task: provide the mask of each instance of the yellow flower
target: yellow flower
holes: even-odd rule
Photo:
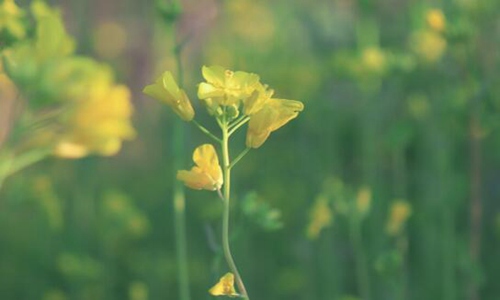
[[[447,43],[445,39],[438,33],[431,31],[427,30],[425,31],[418,31],[412,35],[411,44],[412,49],[415,53],[426,61],[432,63],[438,61],[443,55],[446,49]]]
[[[24,12],[17,6],[13,0],[3,0],[3,2],[0,6],[0,33],[5,30],[12,36],[19,39],[23,38],[26,34],[26,30],[23,24],[22,19]]]
[[[370,189],[367,187],[362,187],[358,192],[356,200],[356,206],[357,210],[361,215],[365,215],[370,210],[372,194]]]
[[[398,200],[391,205],[390,211],[390,215],[386,226],[386,230],[389,235],[394,236],[398,235],[402,230],[406,221],[410,217],[411,213],[411,207],[409,203],[401,200]]]
[[[252,148],[259,148],[266,140],[269,137],[270,133],[278,129],[296,117],[297,117],[298,113],[303,110],[304,106],[302,102],[293,100],[277,99],[269,99],[264,107],[261,109],[250,118],[246,139],[246,146]]]
[[[307,236],[311,239],[316,239],[319,235],[321,231],[325,228],[331,225],[333,218],[333,214],[328,204],[328,199],[324,196],[319,196],[316,200],[311,210],[310,215],[310,222],[307,231]]]
[[[113,84],[111,75],[109,69],[96,66],[94,72],[94,77],[80,83],[87,88],[86,92],[79,95],[70,106],[70,110],[68,114],[64,115],[62,122],[65,130],[55,148],[55,155],[66,158],[79,158],[92,153],[108,156],[116,154],[120,150],[122,140],[134,138],[135,132],[130,123],[130,119],[132,112],[132,106],[130,100],[130,93],[127,87]]]
[[[444,15],[442,11],[438,9],[431,9],[427,11],[426,15],[426,19],[428,26],[432,29],[436,31],[441,32],[445,29],[446,24],[446,20]]]
[[[365,49],[364,49],[362,53],[362,61],[367,70],[372,71],[376,73],[383,73],[387,63],[386,60],[386,56],[385,54],[380,48],[376,47],[369,47]]]
[[[177,179],[183,181],[185,185],[193,189],[217,190],[223,185],[223,176],[222,172],[215,149],[211,144],[205,144],[196,148],[193,154],[193,160],[196,165],[190,171],[184,170],[177,171]]]
[[[267,103],[272,96],[275,90],[269,89],[268,91],[268,86],[259,83],[256,85],[256,89],[251,96],[243,100],[244,108],[244,114],[249,116],[253,115],[262,109]]]
[[[220,66],[215,66],[209,67],[203,66],[202,71],[203,76],[207,82],[200,83],[198,91],[198,97],[203,100],[209,98],[213,99],[217,104],[226,106],[231,105],[238,105],[240,100],[251,96],[257,85],[259,80],[259,76],[255,74],[239,71],[235,72],[227,70]]]
[[[194,117],[194,111],[190,101],[186,94],[184,90],[180,89],[174,79],[171,72],[166,71],[162,76],[158,78],[154,84],[146,86],[143,91],[143,93],[157,100],[165,102],[168,105],[173,109],[175,113],[179,115],[183,120],[187,121],[191,121]]]
[[[224,275],[224,276],[220,278],[219,282],[212,287],[209,291],[210,294],[214,296],[224,296],[235,297],[239,296],[234,287],[234,274],[233,274],[229,272]]]

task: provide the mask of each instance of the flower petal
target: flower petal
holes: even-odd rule
[[[271,132],[280,128],[298,115],[299,112],[303,110],[304,106],[300,101],[281,99],[269,99],[265,106],[251,117],[248,128],[246,143],[247,147],[258,148],[263,144]]]
[[[210,294],[214,296],[228,296],[232,297],[239,296],[234,287],[234,274],[233,274],[229,272],[224,275],[224,276],[220,278],[219,282],[212,287],[209,291]]]
[[[211,144],[205,144],[196,148],[193,154],[193,160],[197,166],[193,167],[190,171],[182,170],[177,172],[177,179],[181,180],[189,187],[195,189],[215,190],[220,189],[223,183],[223,176],[222,172],[215,149]]]

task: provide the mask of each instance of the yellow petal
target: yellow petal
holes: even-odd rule
[[[223,97],[224,95],[224,90],[213,85],[208,83],[199,83],[198,90],[198,98],[203,99],[211,98],[216,97]]]
[[[199,190],[204,189],[211,190],[213,187],[213,180],[202,170],[198,167],[193,167],[190,171],[183,170],[177,171],[177,179],[182,181],[190,188]]]
[[[250,118],[249,126],[248,127],[246,143],[247,147],[256,148],[260,147],[265,141],[271,132],[278,129],[296,117],[300,111],[302,111],[304,107],[301,101],[281,99],[269,99],[267,103],[263,108]]]
[[[267,103],[272,96],[274,92],[273,90],[268,90],[267,87],[259,83],[258,83],[256,88],[250,97],[246,98],[243,102],[244,106],[244,114],[250,116],[261,110]]]
[[[223,176],[222,172],[215,149],[211,144],[205,144],[196,148],[193,154],[193,161],[195,162],[196,166],[189,171],[184,170],[178,171],[177,178],[185,183],[189,187],[195,189],[215,190],[220,189],[223,183]]]
[[[143,93],[157,100],[165,103],[171,107],[178,116],[182,119],[186,121],[191,121],[194,117],[194,110],[189,99],[184,91],[185,90],[180,89],[174,79],[171,73],[167,71],[163,73],[161,77],[156,80],[155,83],[147,86],[143,89]]]
[[[224,275],[224,276],[220,278],[219,282],[212,287],[209,291],[210,294],[214,296],[227,296],[234,297],[239,296],[234,287],[234,276],[233,274],[229,272]]]
[[[225,70],[223,67],[219,66],[213,66],[209,67],[203,66],[202,69],[202,74],[205,80],[209,83],[220,87],[224,85],[225,79]]]

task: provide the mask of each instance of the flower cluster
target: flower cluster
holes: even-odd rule
[[[31,6],[31,13],[35,22],[32,29],[20,21],[19,17],[27,13],[16,7],[14,2],[6,0],[0,7],[0,31],[7,30],[20,39],[28,33],[32,34],[13,43],[0,52],[4,63],[5,75],[16,85],[18,106],[23,106],[28,123],[23,125],[37,130],[26,131],[31,135],[23,139],[32,147],[44,148],[58,156],[66,158],[78,158],[91,154],[112,155],[119,151],[122,140],[132,138],[135,134],[130,122],[132,108],[129,89],[115,83],[112,72],[108,67],[89,58],[75,55],[75,43],[72,37],[67,34],[59,11],[51,8],[41,1],[34,1]],[[44,126],[33,126],[40,123]]]
[[[227,129],[229,135],[248,122],[248,127],[246,137],[246,148],[260,148],[272,132],[277,130],[296,117],[304,108],[303,103],[299,101],[273,98],[274,91],[266,85],[261,83],[258,75],[249,72],[227,70],[220,66],[213,66],[209,67],[203,66],[202,71],[205,82],[199,83],[197,95],[207,110],[216,120],[222,129]],[[179,171],[178,176],[188,187],[196,189],[216,190],[221,187],[223,180],[215,149],[209,144],[198,147],[194,152],[193,159],[197,165],[190,171]],[[177,85],[171,73],[167,71],[160,76],[154,83],[146,86],[143,91],[147,95],[170,106],[177,115],[185,121],[194,121],[195,112],[186,92]]]

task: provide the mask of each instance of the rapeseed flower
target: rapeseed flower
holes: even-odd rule
[[[252,95],[259,81],[259,76],[255,74],[239,71],[234,72],[230,70],[226,70],[220,66],[213,66],[209,67],[203,66],[202,71],[203,76],[206,82],[200,83],[198,90],[198,97],[203,100],[206,99],[210,99],[217,104],[225,106],[238,105],[240,100],[242,100]]]
[[[426,21],[429,27],[434,30],[438,32],[440,32],[444,31],[446,25],[446,21],[445,17],[443,13],[440,9],[431,9],[427,11],[426,16]]]
[[[220,278],[219,282],[212,287],[209,291],[210,294],[214,296],[225,296],[234,297],[239,296],[234,287],[234,274],[233,274],[229,272],[224,275],[224,276]]]
[[[246,139],[246,145],[250,148],[259,148],[266,140],[269,137],[270,133],[280,128],[297,116],[299,112],[303,110],[304,106],[302,102],[293,100],[279,99],[268,99],[264,106],[250,118]]]
[[[66,158],[79,158],[92,153],[108,156],[116,154],[120,150],[122,140],[134,138],[135,133],[129,121],[133,110],[130,100],[130,92],[126,86],[113,84],[110,70],[96,65],[93,77],[81,82],[83,86],[87,87],[87,91],[79,95],[70,106],[68,112],[61,120],[64,130],[55,147],[55,155]]]
[[[196,148],[193,154],[193,160],[196,165],[190,171],[184,170],[177,171],[177,178],[185,183],[185,185],[193,189],[202,189],[214,191],[220,189],[223,183],[223,176],[215,148],[210,144],[205,144]]]
[[[180,89],[173,77],[171,72],[166,71],[162,76],[157,79],[155,83],[147,86],[143,89],[143,93],[155,99],[163,102],[170,106],[174,111],[178,115],[185,121],[191,121],[194,117],[194,110],[189,99],[184,90]]]
[[[316,239],[319,235],[322,230],[330,226],[333,220],[333,213],[330,208],[328,198],[320,194],[316,200],[310,212],[310,221],[309,225],[307,229],[307,236],[311,239]]]
[[[389,218],[386,227],[386,232],[391,236],[397,236],[402,231],[407,220],[411,215],[411,207],[409,203],[401,200],[398,200],[391,205]]]

